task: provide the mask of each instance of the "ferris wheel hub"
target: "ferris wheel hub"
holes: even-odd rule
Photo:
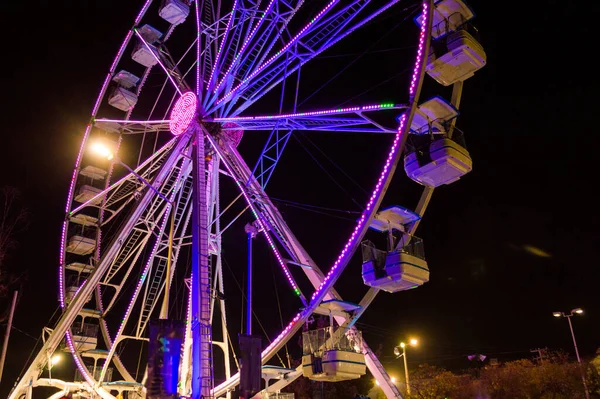
[[[171,111],[170,118],[169,127],[172,134],[177,136],[185,132],[192,124],[197,115],[198,103],[196,95],[193,92],[189,91],[182,94],[173,107]]]

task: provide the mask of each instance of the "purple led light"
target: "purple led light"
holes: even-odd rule
[[[213,92],[215,95],[218,90],[225,81],[227,76],[228,76],[237,61],[246,48],[253,38],[256,32],[261,25],[266,16],[271,10],[274,4],[275,4],[275,0],[271,0],[263,14],[243,44],[242,48],[239,50],[234,59],[219,83],[218,83]]]
[[[307,30],[321,18],[332,7],[336,4],[338,0],[331,0],[326,7],[321,10],[313,19],[280,50],[276,53],[245,79],[240,83],[233,89],[227,93],[224,97],[217,101],[217,105],[229,98],[238,91],[240,87],[254,77],[268,66],[291,46],[296,43],[303,34]]]
[[[237,7],[237,0],[235,0],[233,4],[232,11],[229,19],[226,26],[225,32],[223,36],[223,39],[220,44],[215,61],[214,65],[211,71],[208,82],[209,86],[212,81],[215,72],[218,67],[218,64],[220,60],[220,56],[230,29],[231,23],[234,17],[235,12]]]
[[[115,68],[121,57],[133,34],[133,30],[129,30],[117,53],[109,70],[109,75],[113,75],[111,74],[114,73]]]
[[[173,107],[170,116],[170,120],[169,124],[170,130],[173,135],[177,136],[183,133],[188,129],[196,114],[197,108],[197,97],[192,91],[188,91],[179,98]]]
[[[89,373],[88,369],[82,363],[79,357],[76,352],[72,339],[70,330],[68,330],[65,336],[69,350],[73,355],[73,358],[75,361],[77,367],[84,378],[88,384],[92,387],[94,386],[95,382]]]
[[[195,0],[195,12],[196,16],[197,34],[198,35],[196,45],[197,60],[196,61],[196,82],[197,80],[196,93],[197,97],[200,97],[201,86],[202,86],[200,78],[200,66],[201,62],[200,57],[201,52],[200,49],[201,48],[200,21],[198,5],[198,0]]]
[[[421,63],[423,56],[423,48],[425,44],[425,36],[428,17],[427,12],[428,6],[424,1],[423,6],[423,19],[421,27],[416,63],[412,76],[410,85],[409,89],[409,93],[412,101],[412,97],[415,93],[416,86],[420,68],[419,67]]]
[[[361,106],[331,109],[288,114],[276,115],[248,116],[239,117],[219,118],[214,119],[215,122],[232,122],[249,121],[260,120],[277,119],[301,117],[314,116],[319,116],[335,114],[368,111],[391,108],[397,107],[395,104],[387,103],[386,104],[382,104]]]
[[[134,26],[137,26],[141,20],[148,8],[152,0],[147,0],[146,2],[140,11],[134,22]]]

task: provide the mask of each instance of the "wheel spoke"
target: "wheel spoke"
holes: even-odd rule
[[[221,118],[215,118],[215,121],[224,123],[231,122],[231,127],[225,127],[224,130],[230,130],[243,129],[244,131],[281,129],[286,130],[326,131],[339,132],[391,133],[397,129],[379,124],[364,114],[395,109],[406,109],[407,105],[383,104],[373,105],[343,108],[290,114]]]

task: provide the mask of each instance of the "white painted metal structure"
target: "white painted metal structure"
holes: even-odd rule
[[[296,71],[299,77],[300,67],[401,1],[386,0],[371,8],[368,0],[330,1],[302,28],[289,23],[304,2],[276,0],[263,4],[245,0],[234,0],[232,10],[221,9],[221,2],[165,0],[159,4],[145,1],[106,75],[79,150],[68,194],[60,248],[59,299],[64,311],[43,346],[10,395],[10,399],[30,398],[34,386],[53,386],[62,392],[78,392],[84,397],[112,398],[125,391],[132,397],[144,397],[145,371],[132,369],[128,360],[120,356],[126,345],[146,346],[149,321],[160,313],[165,318],[169,309],[160,305],[178,300],[187,308],[187,328],[180,374],[181,395],[228,398],[239,382],[239,374],[232,371],[228,325],[222,264],[222,241],[224,233],[236,218],[225,213],[232,204],[222,207],[221,180],[233,180],[240,193],[232,202],[244,200],[299,301],[300,310],[263,352],[263,364],[276,355],[313,313],[328,315],[337,321],[339,331],[357,334],[354,324],[379,292],[372,287],[356,307],[347,307],[333,287],[373,221],[399,162],[416,114],[421,88],[427,66],[434,15],[449,2],[463,4],[458,0],[416,2],[414,9],[421,12],[417,51],[406,105],[387,104],[298,112],[287,114],[251,117],[240,114]],[[293,129],[389,134],[393,139],[372,194],[338,259],[324,274],[304,248],[264,190]],[[40,378],[49,358],[61,345],[71,353],[83,380],[71,382]],[[256,169],[252,171],[236,148],[243,130],[273,129]],[[179,256],[192,244],[203,259],[203,267],[189,281],[185,298],[164,295],[186,261]],[[192,125],[173,136],[169,130],[172,103],[191,90],[197,99]],[[363,340],[357,354],[364,357],[366,365],[390,399],[402,396],[368,345]],[[386,128],[369,116],[372,112],[405,108],[397,129]],[[212,346],[220,348],[224,359],[224,381],[213,388]],[[288,265],[303,265],[302,270],[315,290],[309,295],[302,294]],[[404,228],[412,235],[427,206],[433,189],[426,186],[414,219]],[[117,159],[101,160],[88,150],[98,139],[108,143]],[[301,366],[256,396],[277,392],[303,374]],[[174,33],[176,27],[190,25],[195,33],[179,53]],[[202,356],[192,350],[198,318],[205,318],[209,330],[203,329]],[[456,82],[452,104],[457,109],[463,87],[462,81]],[[193,233],[200,240],[190,241],[190,224],[201,230]],[[85,324],[90,323],[100,332],[93,338]],[[113,367],[119,381],[107,381]],[[121,161],[131,165],[131,170],[119,167]]]

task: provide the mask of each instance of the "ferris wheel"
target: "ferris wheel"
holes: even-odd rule
[[[472,162],[456,124],[464,81],[485,65],[486,56],[470,26],[474,14],[462,0],[421,1],[379,0],[332,0],[308,7],[302,0],[234,1],[228,9],[221,1],[146,0],[120,47],[103,82],[81,142],[69,188],[60,244],[58,288],[62,316],[45,338],[43,347],[13,390],[9,398],[31,397],[33,387],[50,386],[60,390],[52,398],[71,393],[83,398],[146,397],[151,376],[147,368],[139,368],[139,359],[148,354],[149,328],[155,318],[169,321],[174,302],[185,310],[181,358],[176,387],[181,397],[229,397],[241,381],[230,336],[240,332],[230,330],[225,297],[222,250],[231,225],[241,216],[254,218],[247,230],[249,244],[255,235],[262,236],[298,304],[285,326],[261,351],[262,375],[277,380],[254,397],[277,397],[285,386],[302,376],[321,381],[341,381],[363,376],[368,368],[389,398],[400,398],[401,394],[354,325],[380,291],[397,292],[417,287],[429,281],[429,269],[425,260],[421,240],[413,235],[428,205],[435,187],[452,183],[471,170]],[[332,265],[317,265],[265,190],[294,130],[318,133],[382,134],[389,137],[369,198],[351,231]],[[402,3],[406,19],[414,18],[415,58],[408,63],[411,71],[408,92],[397,94],[405,103],[382,103],[308,110],[297,109],[302,67],[357,30],[373,22]],[[268,363],[314,314],[329,315],[331,326],[303,333],[303,360],[297,368],[280,368]],[[413,211],[401,206],[380,207],[400,161],[409,177],[424,188],[419,203]],[[358,249],[362,254],[362,282],[370,289],[357,304],[345,301],[333,287]],[[61,348],[71,353],[78,373],[72,382],[42,377],[54,352]],[[269,132],[254,168],[237,146],[255,130]],[[450,101],[438,96],[420,102],[419,98],[426,73],[442,86],[453,86]],[[279,113],[253,114],[252,105],[280,89]],[[281,112],[287,85],[295,91],[291,112]],[[378,113],[394,113],[398,123],[392,127],[378,121]],[[383,246],[366,239],[367,232],[384,237]],[[185,281],[185,290],[174,289],[178,275]]]

